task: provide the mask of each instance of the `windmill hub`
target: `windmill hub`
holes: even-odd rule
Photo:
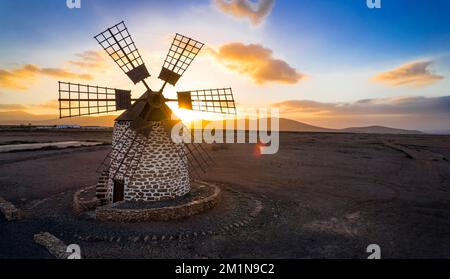
[[[166,99],[162,93],[167,84],[175,86],[202,48],[203,43],[182,35],[176,34],[167,55],[158,78],[164,81],[160,91],[152,91],[146,81],[150,75],[136,46],[123,20],[94,37],[113,60],[130,79],[135,84],[142,82],[147,91],[138,99],[131,98],[131,90],[115,89],[115,88],[59,82],[59,102],[60,118],[83,116],[125,110],[115,121],[111,150],[98,170],[101,174],[97,188],[97,196],[103,204],[124,201],[154,201],[179,197],[189,193],[194,176],[204,171],[211,163],[211,158],[204,147],[199,144],[173,143],[170,133],[172,112],[166,102],[178,102],[178,107],[196,111],[229,114],[236,114],[235,104],[231,88],[178,91],[176,99]]]
[[[154,93],[150,94],[149,99],[150,99],[150,103],[153,108],[161,108],[165,102],[165,99],[161,92],[157,92],[159,93]]]

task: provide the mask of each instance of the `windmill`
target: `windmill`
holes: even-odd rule
[[[60,118],[84,116],[125,110],[115,121],[111,150],[97,170],[101,173],[97,187],[97,196],[102,203],[113,203],[124,200],[131,201],[155,201],[183,196],[189,192],[193,178],[211,165],[212,160],[207,151],[201,144],[189,143],[176,143],[171,139],[170,132],[174,124],[171,118],[172,112],[167,103],[178,102],[178,107],[195,111],[228,114],[236,114],[235,104],[231,88],[178,91],[176,99],[167,99],[162,92],[168,83],[174,87],[202,48],[203,43],[177,33],[174,38],[158,77],[163,81],[162,87],[157,91],[152,90],[146,82],[150,75],[132,38],[123,21],[94,36],[97,41],[134,84],[141,83],[145,86],[145,92],[137,99],[131,98],[131,90],[63,82],[59,81],[59,104]]]

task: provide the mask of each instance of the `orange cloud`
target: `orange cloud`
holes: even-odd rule
[[[78,67],[85,69],[101,69],[106,67],[107,66],[105,53],[102,51],[84,51],[84,52],[76,54],[78,58],[78,60],[73,60],[69,61],[69,63]]]
[[[397,68],[390,70],[386,72],[380,73],[371,78],[371,80],[377,82],[381,82],[394,87],[406,85],[417,86],[423,86],[431,84],[444,78],[444,77],[440,75],[434,74],[429,70],[429,67],[432,63],[432,61],[418,61],[406,64],[405,64]]]
[[[256,1],[244,0],[233,0],[229,1],[223,0],[214,0],[214,3],[218,9],[225,13],[233,16],[239,18],[248,18],[253,25],[257,25],[261,23],[266,16],[270,13],[273,7],[275,0],[260,0]]]
[[[230,43],[220,47],[218,51],[210,50],[213,56],[231,70],[250,76],[256,83],[261,84],[268,82],[275,82],[289,84],[294,84],[307,77],[290,66],[288,63],[282,60],[273,58],[273,51],[258,44],[253,44],[245,45],[241,43]]]
[[[67,71],[63,69],[57,68],[41,68],[38,66],[31,64],[26,64],[20,68],[12,70],[6,70],[0,69],[0,87],[19,90],[26,90],[27,88],[26,84],[33,80],[38,76],[48,76],[56,78],[68,78],[75,79],[90,80],[94,78],[88,74],[79,74]]]

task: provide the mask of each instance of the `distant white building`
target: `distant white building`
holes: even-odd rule
[[[67,124],[63,125],[56,125],[55,128],[58,129],[80,129],[81,127],[80,125],[72,124]]]
[[[99,130],[112,129],[112,127],[96,126],[83,126],[83,129],[94,130]]]

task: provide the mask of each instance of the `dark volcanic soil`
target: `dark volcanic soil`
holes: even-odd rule
[[[26,211],[29,217],[20,221],[10,222],[0,219],[0,258],[50,257],[44,249],[33,243],[33,234],[47,230],[68,243],[80,244],[84,257],[121,258],[203,258],[367,258],[366,247],[373,243],[380,245],[382,258],[450,258],[450,137],[421,135],[381,135],[314,133],[282,133],[279,154],[266,156],[256,156],[254,145],[231,145],[211,152],[218,164],[202,179],[219,183],[223,190],[223,199],[219,206],[208,213],[181,221],[140,224],[115,224],[94,222],[90,213],[77,217],[71,214],[72,195],[79,188],[96,184],[96,168],[108,151],[109,146],[0,154],[0,195]],[[36,141],[83,140],[108,139],[106,132],[72,133],[58,133],[44,132],[31,134],[0,132],[0,142],[20,140]]]

